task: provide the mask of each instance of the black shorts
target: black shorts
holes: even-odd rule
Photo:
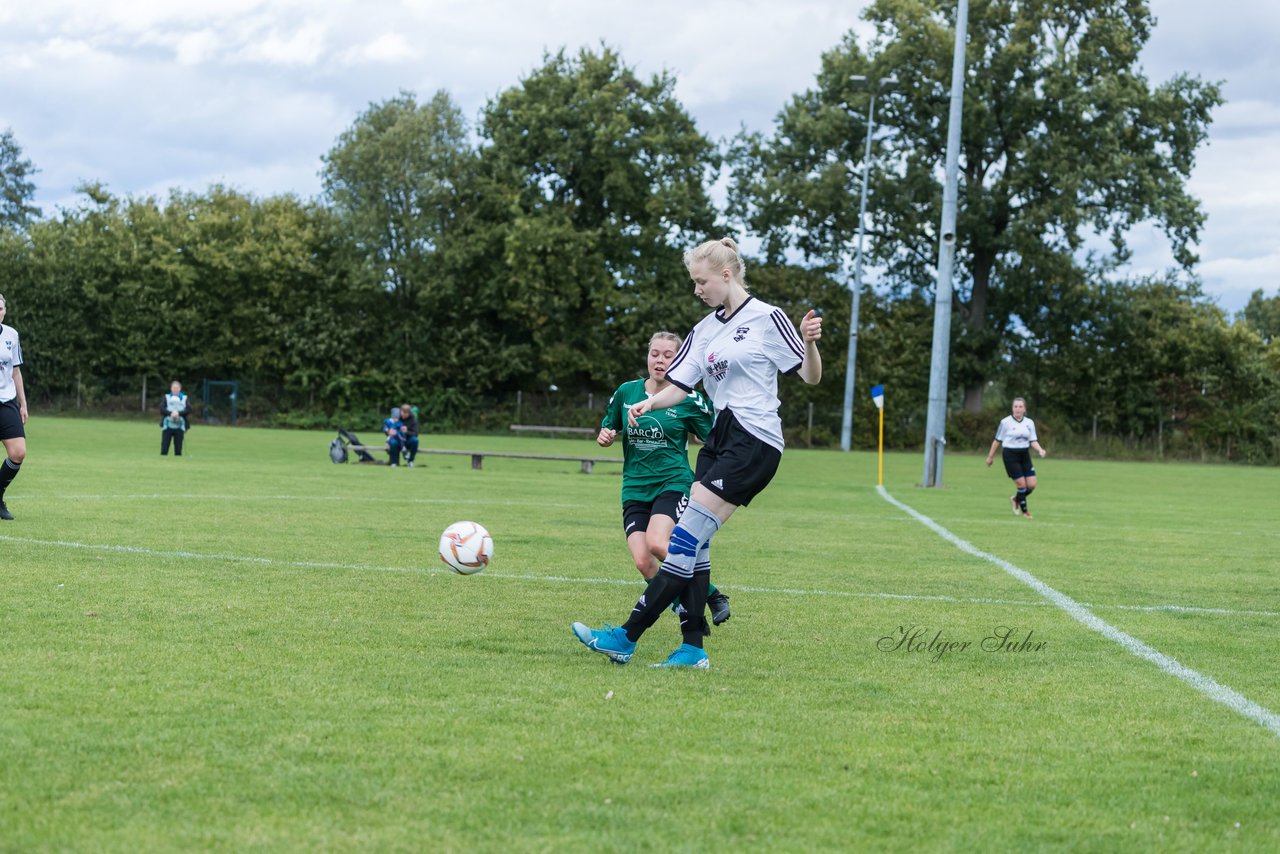
[[[20,438],[25,438],[25,433],[17,398],[0,404],[0,440],[6,440]]]
[[[633,533],[647,531],[648,524],[652,515],[665,515],[677,521],[688,503],[688,494],[680,490],[669,490],[661,493],[651,502],[632,500],[623,503],[623,516],[624,534],[629,537]]]
[[[1036,473],[1032,461],[1029,448],[1016,449],[1004,448],[1002,452],[1002,458],[1008,476],[1012,479],[1017,479],[1030,476],[1035,476]]]
[[[718,411],[711,433],[698,455],[695,471],[696,480],[724,500],[736,506],[745,506],[768,485],[778,470],[782,454],[779,450],[748,432],[738,421],[730,409]]]

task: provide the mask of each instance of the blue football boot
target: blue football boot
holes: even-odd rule
[[[650,665],[654,667],[686,667],[702,669],[709,669],[710,665],[708,656],[704,649],[687,644],[682,644],[663,663]]]
[[[628,639],[624,629],[606,624],[599,630],[594,630],[580,622],[573,622],[572,631],[579,640],[590,649],[605,655],[618,664],[626,664],[634,653],[636,644]]]

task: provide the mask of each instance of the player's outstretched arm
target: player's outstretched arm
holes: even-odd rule
[[[805,344],[805,353],[802,364],[797,373],[808,384],[819,384],[822,374],[822,363],[817,343],[821,336],[822,317],[817,315],[816,311],[811,309],[802,320],[800,326],[800,331]]]
[[[687,395],[686,391],[673,383],[668,385],[651,397],[633,404],[628,411],[628,423],[635,427],[638,417],[656,409],[664,409],[672,407],[683,401]]]

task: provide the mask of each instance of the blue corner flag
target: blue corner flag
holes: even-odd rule
[[[879,409],[883,409],[884,399],[884,385],[876,385],[871,388],[871,396],[875,405]]]

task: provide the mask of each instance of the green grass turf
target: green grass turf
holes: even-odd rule
[[[584,649],[568,632],[571,620],[622,622],[641,589],[620,533],[619,466],[581,475],[574,463],[491,458],[476,472],[466,457],[423,456],[416,470],[329,463],[329,434],[195,427],[184,459],[159,457],[159,429],[150,424],[35,418],[29,425],[29,459],[7,500],[19,520],[0,524],[0,850],[340,849],[465,850],[871,849],[1276,850],[1280,845],[1280,737],[1075,622],[994,565],[964,553],[876,495],[874,456],[789,450],[774,485],[728,523],[713,545],[714,576],[732,597],[734,618],[709,638],[710,672],[651,670],[678,642],[674,619],[665,615],[624,668]],[[1124,631],[1273,711],[1280,710],[1273,641],[1280,626],[1280,471],[1270,469],[1043,460],[1030,522],[1011,515],[1008,479],[975,456],[948,456],[945,490],[919,490],[920,455],[887,457],[888,491],[976,546],[1018,565]],[[460,518],[487,524],[497,541],[494,565],[472,578],[449,574],[434,554],[439,531]],[[588,441],[427,435],[423,446],[611,456]],[[878,649],[878,640],[912,625],[972,647],[943,655]],[[1047,644],[1038,651],[987,653],[976,647],[1000,625]],[[1219,611],[1135,610],[1170,605]]]

